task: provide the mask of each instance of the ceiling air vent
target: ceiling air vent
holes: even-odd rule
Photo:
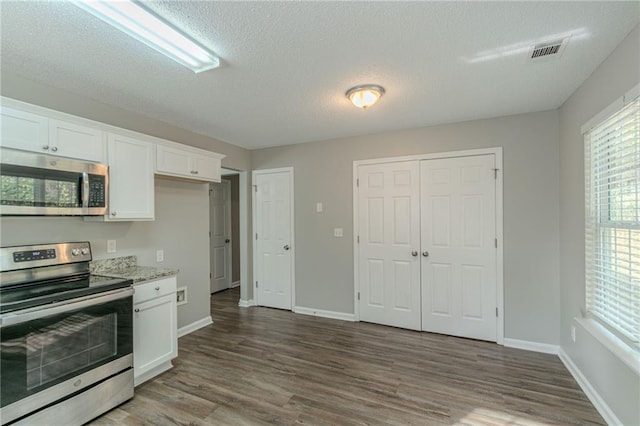
[[[567,38],[560,39],[542,43],[537,44],[533,46],[530,52],[530,60],[545,58],[547,59],[560,57],[563,52],[568,40],[568,36]]]

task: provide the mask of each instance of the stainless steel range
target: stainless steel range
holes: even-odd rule
[[[91,275],[89,269],[91,251],[89,242],[74,242],[0,248],[0,424],[32,425],[43,424],[80,425],[133,397],[133,369],[132,281]]]

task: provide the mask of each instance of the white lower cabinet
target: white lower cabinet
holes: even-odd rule
[[[171,360],[177,356],[177,308],[176,297],[177,281],[176,277],[170,277],[134,285],[133,318],[134,333],[133,337],[134,345],[134,385],[138,385],[171,368]]]

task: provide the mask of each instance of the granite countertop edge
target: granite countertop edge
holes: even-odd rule
[[[134,284],[145,282],[165,277],[177,275],[179,273],[179,269],[161,268],[137,265],[137,260],[136,256],[127,256],[118,258],[91,261],[91,273],[98,275],[126,279],[132,279]]]
[[[105,270],[99,274],[116,278],[131,279],[133,280],[133,284],[136,284],[165,277],[177,275],[179,271],[178,269],[166,269],[143,266],[136,266],[131,268],[119,270]]]

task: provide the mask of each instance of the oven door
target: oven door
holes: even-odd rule
[[[31,413],[45,406],[102,381],[124,370],[132,368],[133,329],[132,322],[132,288],[126,288],[0,315],[0,357],[0,418],[3,424]]]

